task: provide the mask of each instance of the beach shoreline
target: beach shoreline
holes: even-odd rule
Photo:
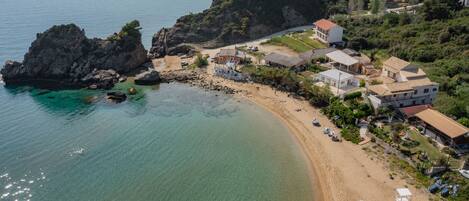
[[[350,201],[357,200],[369,201],[380,200],[394,200],[395,188],[407,187],[413,192],[413,200],[428,200],[428,193],[411,185],[404,177],[398,177],[390,178],[390,171],[384,163],[369,155],[361,148],[374,145],[372,144],[360,146],[345,141],[341,143],[334,142],[321,132],[324,127],[328,127],[340,134],[340,131],[328,118],[321,114],[320,109],[310,105],[308,101],[293,97],[288,93],[277,90],[270,86],[254,83],[246,83],[236,82],[215,76],[201,70],[196,70],[196,75],[192,79],[181,82],[209,90],[223,91],[228,94],[232,94],[234,98],[244,99],[265,109],[281,121],[288,129],[290,134],[298,144],[307,162],[314,200]],[[310,121],[316,117],[321,123],[322,127],[314,127]],[[186,71],[174,71],[177,73]]]

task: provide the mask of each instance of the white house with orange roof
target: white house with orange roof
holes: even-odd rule
[[[314,29],[315,31],[315,37],[319,40],[323,42],[328,44],[341,43],[342,41],[344,28],[326,19],[323,19],[319,20],[314,23],[315,27]]]

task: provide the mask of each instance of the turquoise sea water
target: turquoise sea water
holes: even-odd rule
[[[27,87],[5,88],[0,84],[0,200],[75,201],[93,201],[110,200],[114,201],[183,200],[197,201],[226,200],[286,200],[299,201],[312,199],[310,182],[304,157],[285,127],[268,112],[250,103],[234,99],[230,96],[180,84],[175,83],[139,89],[140,94],[121,104],[109,104],[104,99],[104,91],[73,90],[51,91]],[[209,6],[211,0],[6,0],[0,0],[0,62],[10,59],[20,60],[35,37],[35,33],[41,32],[54,24],[74,22],[86,30],[88,37],[104,37],[119,29],[127,21],[139,19],[143,27],[143,41],[148,49],[152,34],[164,26],[171,26],[180,15],[201,10]],[[123,84],[116,88],[126,89],[129,85]]]
[[[235,99],[230,96],[174,83],[143,89],[143,93],[121,104],[109,104],[102,98],[105,92],[84,90],[56,91],[40,90],[27,87],[13,88],[0,88],[0,192],[1,200],[27,199],[43,201],[76,200],[196,200],[204,201],[217,200],[312,200],[311,187],[304,157],[285,127],[268,112],[251,103]]]

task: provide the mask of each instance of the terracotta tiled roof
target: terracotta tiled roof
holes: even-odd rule
[[[338,25],[330,21],[325,19],[320,19],[322,20],[319,20],[314,23],[316,27],[318,27],[324,30],[328,30]]]
[[[413,106],[401,108],[398,110],[407,117],[411,117],[420,112],[427,109],[431,108],[431,105],[415,105],[417,106]]]
[[[400,59],[396,57],[392,57],[387,60],[383,62],[383,66],[385,67],[389,67],[390,68],[396,72],[400,71],[410,65],[410,63],[401,59]]]
[[[397,82],[385,84],[376,85],[372,85],[368,87],[369,90],[379,95],[390,95],[400,93],[405,93],[411,91],[413,91],[415,87],[426,86],[437,85],[437,83],[433,82],[429,79],[428,78],[424,78],[424,79],[411,80],[403,82]]]
[[[456,138],[466,134],[469,132],[468,128],[460,124],[452,119],[437,111],[432,109],[427,109],[423,111],[416,114],[414,115],[423,121],[427,124],[430,125],[449,137],[452,138]]]

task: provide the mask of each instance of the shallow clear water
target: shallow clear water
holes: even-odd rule
[[[142,37],[144,45],[148,49],[151,45],[151,38],[160,28],[172,26],[178,17],[187,14],[200,11],[209,7],[211,0],[0,0],[0,68],[6,60],[10,59],[22,61],[24,55],[31,43],[35,38],[37,33],[43,32],[53,25],[62,24],[74,23],[84,29],[88,37],[106,37],[119,30],[125,23],[135,19],[139,20],[142,26]]]
[[[40,90],[27,87],[0,89],[0,192],[1,200],[27,199],[43,201],[68,200],[235,200],[311,200],[311,186],[304,157],[285,127],[268,112],[251,103],[235,99],[230,96],[174,83],[151,88],[142,88],[145,92],[121,104],[111,104],[102,99],[104,92],[83,90],[57,91]],[[90,97],[98,98],[89,104]]]
[[[250,103],[236,100],[231,97],[180,84],[165,84],[157,87],[139,88],[144,92],[119,105],[108,104],[103,98],[105,92],[82,90],[48,91],[27,87],[5,88],[0,84],[0,200],[36,200],[41,201],[108,200],[119,201],[136,200],[192,200],[196,201],[225,200],[311,200],[311,187],[304,158],[295,142],[280,122],[269,113]],[[197,12],[209,6],[211,0],[31,0],[0,0],[0,62],[10,59],[21,60],[37,33],[42,32],[54,24],[75,23],[85,29],[88,37],[104,37],[119,30],[124,23],[134,19],[139,19],[143,27],[143,40],[146,47],[150,46],[151,36],[163,26],[171,26],[179,16],[191,12]],[[126,89],[128,84],[116,87]]]

